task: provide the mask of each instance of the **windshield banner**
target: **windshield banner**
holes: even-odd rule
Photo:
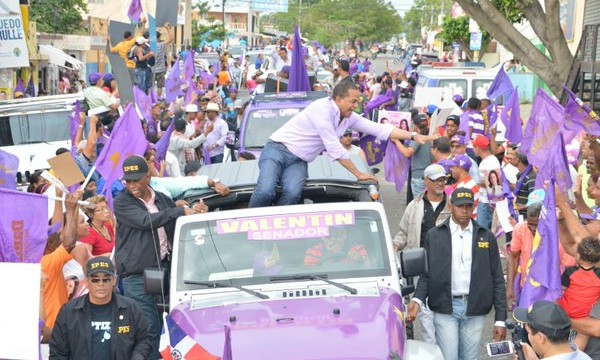
[[[329,236],[329,226],[336,226],[355,225],[355,220],[354,211],[340,211],[336,212],[327,212],[303,214],[296,214],[280,215],[223,220],[217,221],[217,233],[221,235],[225,234],[240,233],[248,233],[248,240],[287,240],[294,239],[323,237]]]

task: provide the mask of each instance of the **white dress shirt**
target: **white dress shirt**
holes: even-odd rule
[[[469,295],[472,257],[473,226],[471,220],[464,230],[451,218],[449,224],[450,225],[452,248],[451,273],[451,292],[452,296],[463,295]]]

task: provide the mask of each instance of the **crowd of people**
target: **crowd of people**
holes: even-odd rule
[[[313,90],[331,89],[331,97],[315,101],[271,136],[261,155],[259,180],[249,207],[273,205],[277,183],[284,188],[277,205],[297,204],[307,175],[307,163],[324,152],[361,180],[378,181],[373,175],[359,172],[348,154],[355,153],[366,159],[363,151],[352,144],[352,130],[390,141],[403,156],[410,159],[409,201],[393,243],[396,251],[422,247],[428,251],[429,272],[417,280],[416,291],[407,309],[407,321],[421,321],[424,340],[439,345],[446,359],[477,359],[486,315],[495,308],[493,339],[505,340],[507,314],[519,303],[513,288],[523,288],[535,242],[535,237],[545,195],[553,188],[535,189],[536,171],[518,145],[497,138],[497,129],[491,126],[488,111],[489,101],[455,95],[452,99],[465,113],[451,115],[429,136],[436,107],[411,108],[417,76],[414,71],[385,69],[380,75],[375,74],[368,59],[327,51],[318,43],[307,45],[304,55],[309,75],[316,75],[322,66],[333,73],[323,84],[314,83]],[[210,187],[223,197],[231,191],[217,179],[196,175],[202,165],[224,161],[228,133],[238,127],[246,105],[237,92],[243,86],[251,93],[263,93],[268,75],[286,79],[291,67],[290,38],[281,38],[270,56],[259,55],[255,63],[222,52],[219,63],[196,73],[184,87],[197,89],[195,96],[179,95],[175,101],[166,102],[165,80],[175,65],[194,55],[192,49],[183,50],[177,61],[166,61],[166,48],[172,41],[171,27],[166,23],[156,54],[148,48],[148,32],[126,33],[117,45],[109,39],[110,49],[124,59],[132,82],[151,99],[148,109],[138,109],[147,145],[144,155],[128,157],[121,165],[122,178],[110,183],[93,166],[109,140],[122,110],[117,83],[112,74],[90,73],[79,114],[74,141],[76,163],[87,180],[83,188],[61,200],[61,190],[47,182],[38,171],[31,176],[30,192],[56,196],[50,212],[50,224],[63,228],[49,238],[42,260],[43,279],[42,341],[49,344],[50,358],[108,358],[157,359],[161,320],[155,297],[144,293],[143,272],[145,268],[169,269],[175,221],[178,217],[209,211],[205,205],[172,200],[188,189]],[[560,268],[564,293],[555,303],[538,305],[516,318],[527,325],[531,346],[523,345],[528,359],[551,357],[553,350],[576,353],[575,359],[600,358],[600,271],[596,267],[600,259],[600,142],[596,137],[580,136],[577,151],[571,151],[569,161],[575,186],[555,191],[558,217]],[[499,236],[497,202],[509,196],[514,199],[513,231]],[[377,110],[410,112],[412,129],[377,122]],[[305,259],[308,264],[323,251],[317,247]],[[274,73],[264,72],[266,62],[273,64]],[[252,158],[252,154],[239,154],[239,160]],[[86,200],[89,205],[79,207],[76,200]],[[468,132],[458,130],[468,121]],[[578,336],[567,336],[572,326]],[[59,91],[69,91],[63,83]],[[61,148],[56,155],[71,150]],[[506,258],[506,270],[500,259]]]

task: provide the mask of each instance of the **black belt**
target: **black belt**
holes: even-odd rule
[[[468,294],[463,294],[465,295],[453,295],[452,298],[455,299],[461,299],[466,300],[468,298]]]

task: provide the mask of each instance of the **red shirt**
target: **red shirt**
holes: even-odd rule
[[[92,256],[98,256],[103,254],[112,252],[114,247],[114,243],[115,237],[113,228],[109,222],[105,222],[105,228],[107,229],[110,236],[110,241],[106,239],[100,234],[96,230],[93,226],[89,226],[89,235],[86,237],[81,239],[81,242],[92,245]]]
[[[593,306],[600,297],[600,269],[587,270],[577,267],[568,267],[562,275],[561,281],[563,286],[566,287],[561,298],[558,300],[558,304],[562,307],[570,318],[583,318],[588,317]]]

